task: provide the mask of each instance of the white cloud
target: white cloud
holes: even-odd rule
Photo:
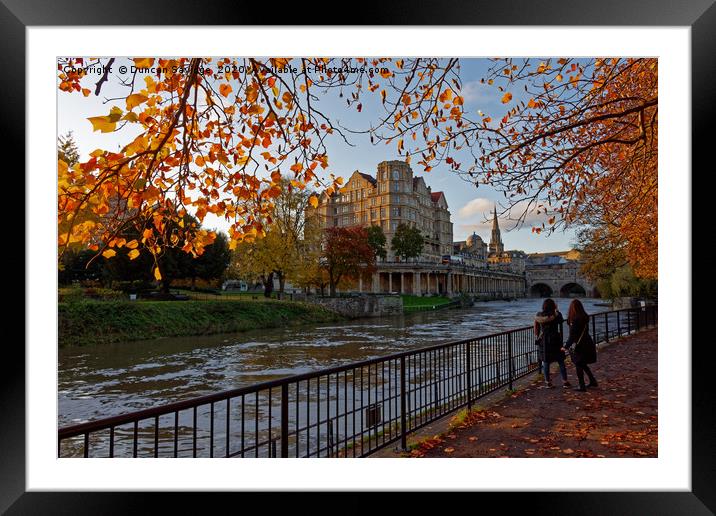
[[[458,215],[463,218],[467,218],[476,215],[485,215],[492,211],[495,203],[491,200],[486,198],[477,198],[470,201],[458,210]]]
[[[492,228],[493,209],[496,201],[486,198],[475,198],[468,202],[458,210],[455,223],[458,229],[470,233],[474,231],[478,233],[490,232]],[[497,205],[498,220],[501,230],[506,231],[540,225],[548,219],[544,213],[537,213],[534,207],[526,214],[524,220],[519,228],[515,227],[517,219],[522,215],[527,206],[527,201],[520,201],[508,211],[503,213],[504,209]]]
[[[461,95],[465,101],[473,103],[486,103],[494,100],[496,95],[492,88],[484,84],[480,83],[480,81],[470,81],[462,84]]]

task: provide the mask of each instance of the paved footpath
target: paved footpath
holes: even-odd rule
[[[657,426],[657,330],[653,329],[615,341],[598,352],[598,362],[591,367],[600,386],[585,393],[563,388],[558,372],[552,374],[555,387],[549,390],[537,379],[488,408],[473,410],[462,423],[437,436],[426,439],[409,454],[417,457],[658,457]],[[568,378],[573,384],[577,383],[574,367],[568,363]]]

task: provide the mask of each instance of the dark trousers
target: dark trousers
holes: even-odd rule
[[[586,364],[575,363],[576,371],[580,387],[585,387],[584,376],[585,371],[591,384],[596,384],[597,382],[592,373],[588,365]]]

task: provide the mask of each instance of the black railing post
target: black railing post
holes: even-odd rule
[[[289,398],[288,383],[284,383],[281,388],[282,397],[281,398],[281,458],[288,458],[288,435],[289,419],[288,412]]]
[[[598,342],[598,337],[596,331],[596,315],[592,315],[591,317],[592,323],[592,334],[595,344]]]
[[[629,310],[626,311],[627,319],[627,334],[630,335],[631,333],[631,311]]]
[[[472,397],[471,366],[471,354],[470,350],[471,346],[471,342],[467,342],[466,347],[466,370],[467,376],[466,380],[467,392],[467,400],[468,412],[472,407]]]
[[[639,332],[641,328],[641,312],[640,308],[636,308],[638,309],[635,309],[636,319],[636,331]]]
[[[508,339],[508,361],[509,359],[508,367],[509,389],[512,390],[513,388],[513,364],[512,359],[513,361],[512,348],[512,334],[510,331],[507,335]]]
[[[620,337],[621,335],[620,316],[620,311],[617,311],[617,337]]]
[[[609,335],[608,316],[609,312],[605,312],[605,341],[608,342],[609,342]]]
[[[406,370],[405,357],[404,355],[400,357],[401,370],[400,377],[400,391],[401,421],[401,447],[403,450],[407,450],[407,427],[406,400]]]

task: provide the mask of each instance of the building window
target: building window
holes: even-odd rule
[[[381,208],[380,211],[380,213],[381,217],[385,217],[385,208]]]
[[[394,169],[393,172],[393,179],[395,180],[399,180],[400,178],[400,173],[398,169]]]
[[[371,199],[371,206],[375,206],[376,204],[376,198],[374,197],[372,198]]]
[[[396,195],[395,198],[395,203],[398,203],[398,205],[401,201],[401,199],[399,195]]]
[[[398,223],[394,221],[394,222],[391,223],[391,227],[392,231],[396,231],[398,224]]]

